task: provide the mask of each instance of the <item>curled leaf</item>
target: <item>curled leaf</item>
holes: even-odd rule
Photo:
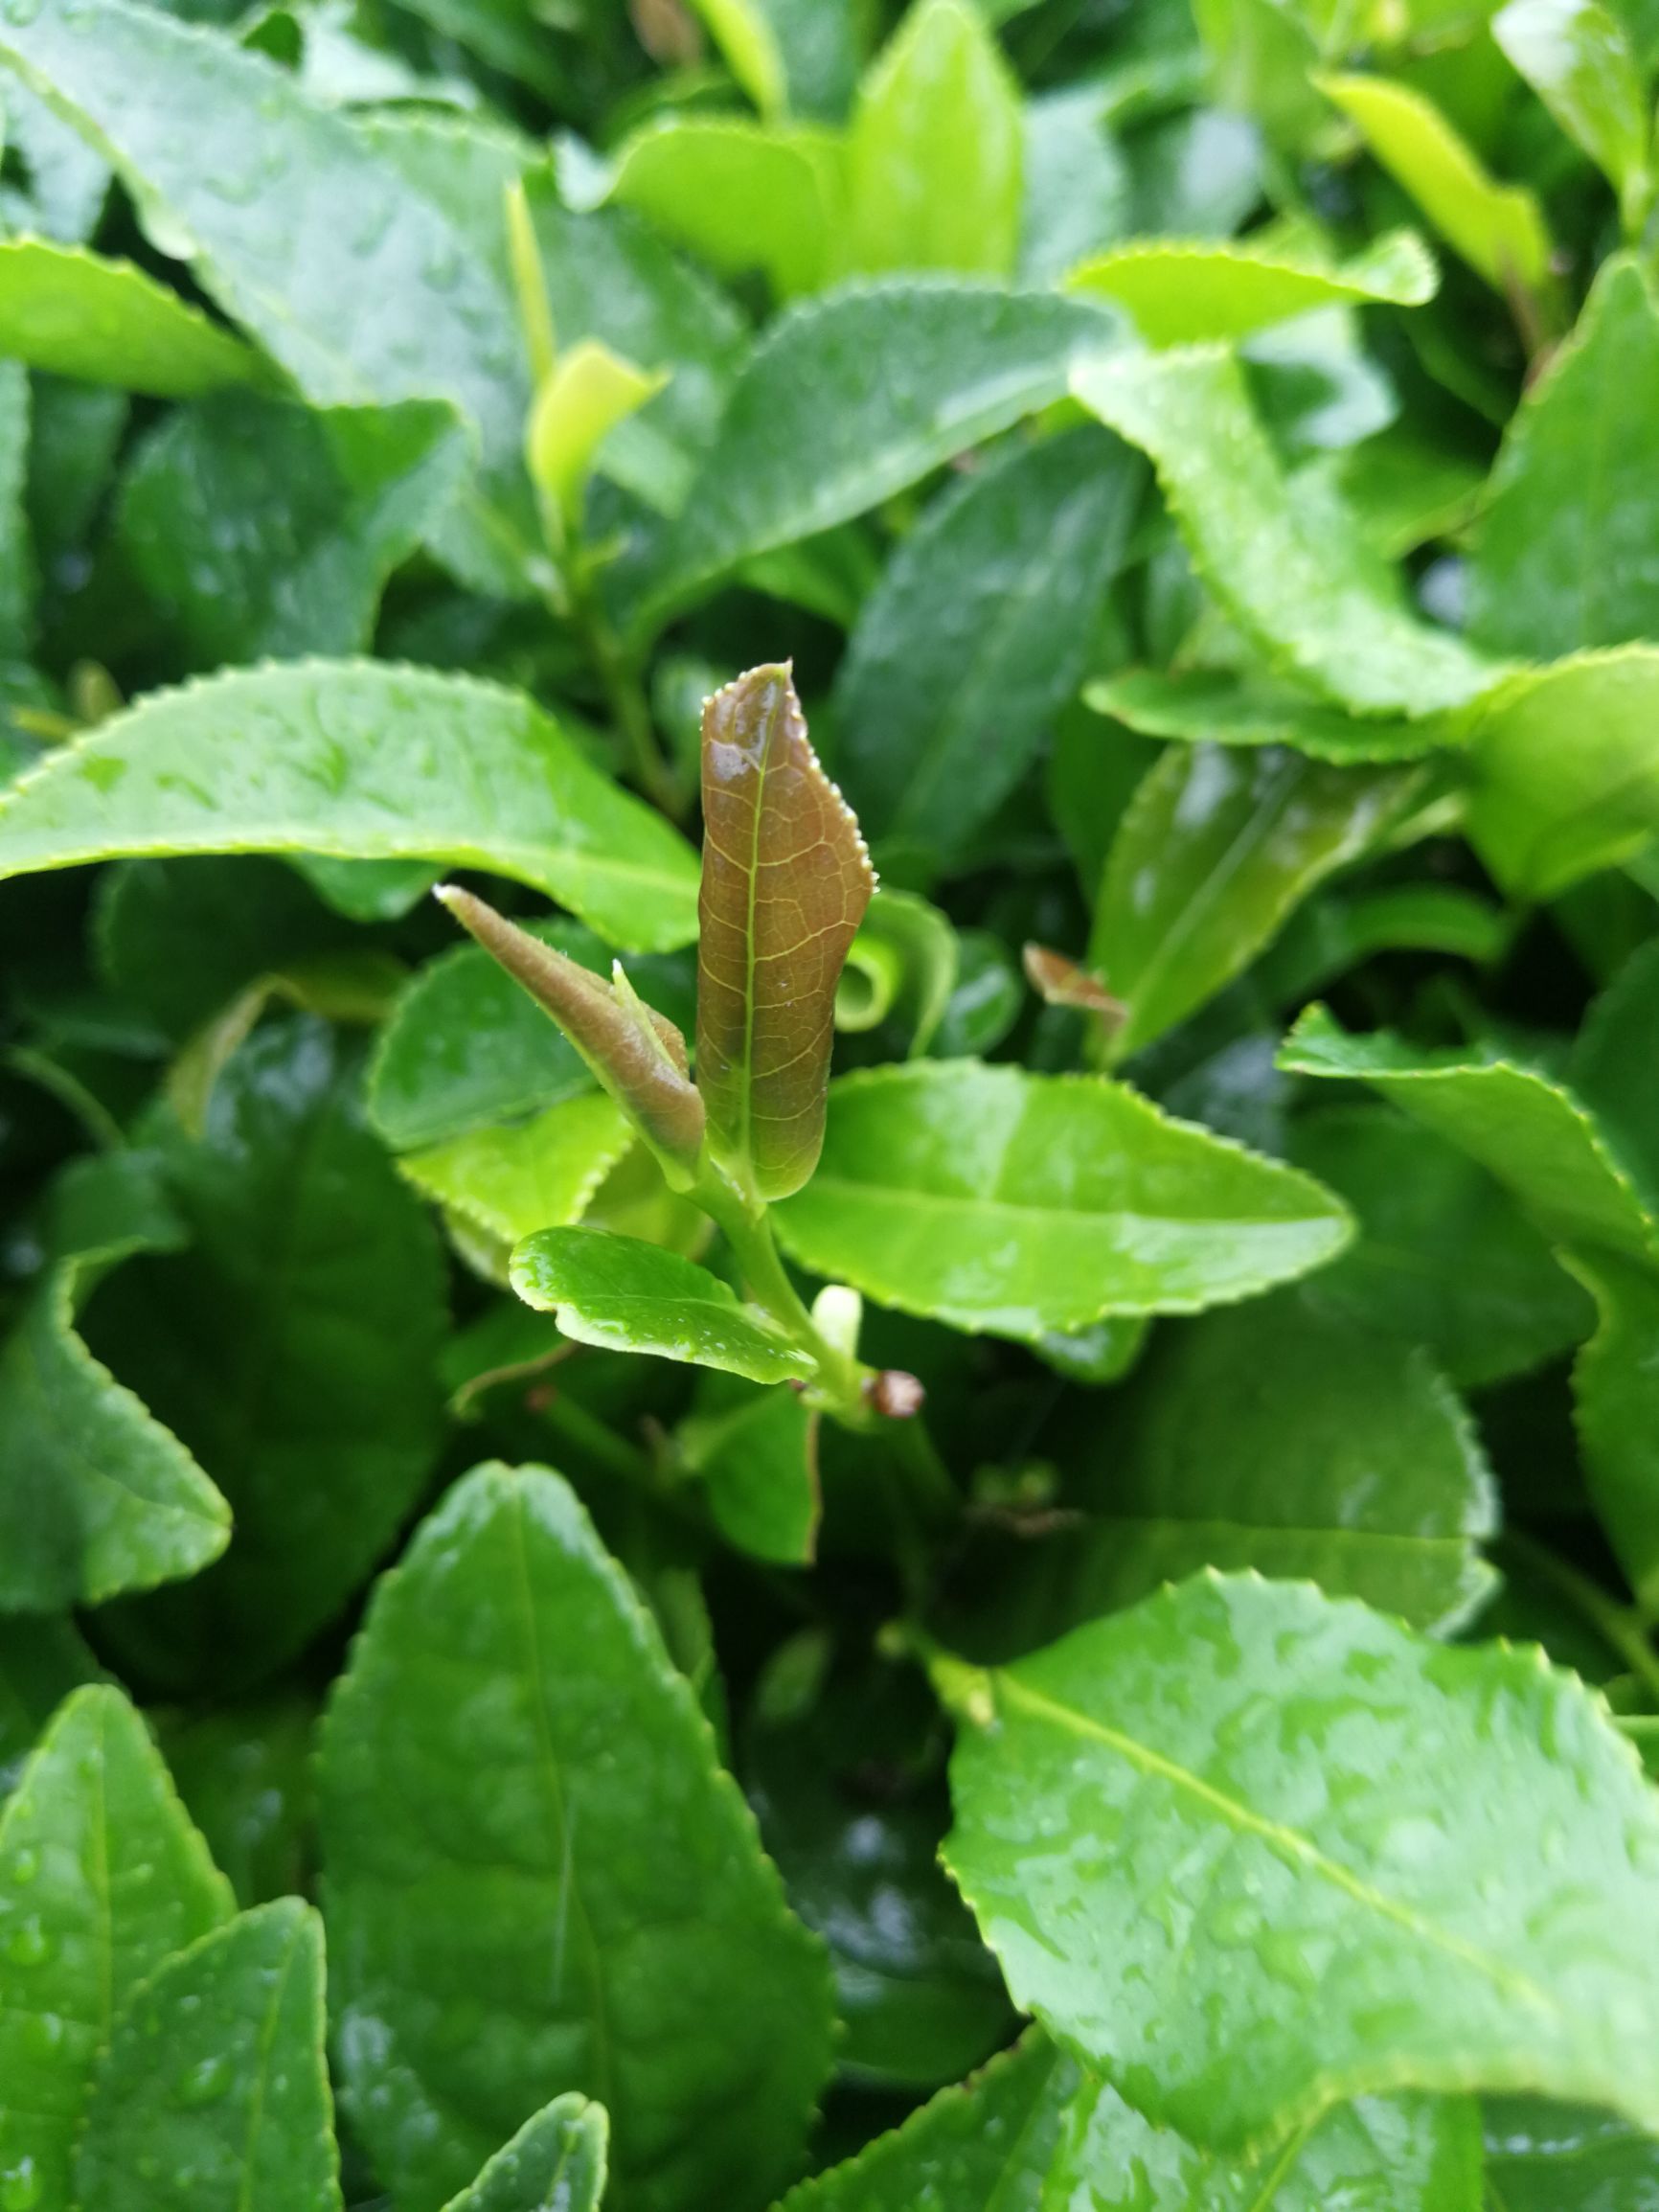
[[[567,955],[534,938],[469,892],[445,884],[434,893],[462,924],[522,985],[569,1038],[602,1086],[632,1118],[658,1152],[689,1168],[702,1147],[704,1104],[689,1076],[686,1041],[675,1024],[643,1005],[617,964],[609,986]]]
[[[787,665],[754,668],[714,695],[704,705],[702,772],[705,844],[699,909],[698,1071],[714,1148],[754,1196],[771,1199],[794,1193],[808,1179],[822,1150],[836,985],[875,886],[875,876],[856,821],[816,759]]]

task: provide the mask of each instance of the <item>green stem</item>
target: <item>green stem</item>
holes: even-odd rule
[[[588,557],[580,547],[568,548],[563,567],[572,616],[606,698],[611,717],[623,740],[628,773],[643,792],[671,819],[684,820],[687,796],[659,741],[637,667],[624,648],[600,601]]]
[[[1659,1659],[1648,1641],[1638,1613],[1610,1597],[1601,1586],[1533,1539],[1511,1530],[1499,1540],[1498,1553],[1508,1552],[1546,1579],[1568,1599],[1620,1656],[1652,1698],[1659,1699]]]

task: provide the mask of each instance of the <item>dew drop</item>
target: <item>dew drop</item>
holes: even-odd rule
[[[33,2157],[26,2155],[0,2178],[0,2207],[5,2212],[29,2212],[40,2202],[43,2190],[43,2180]]]
[[[8,1939],[6,1950],[8,1958],[15,1965],[29,1967],[40,1965],[52,1955],[55,1944],[37,1918],[31,1918],[18,1926]]]
[[[190,2067],[175,2084],[175,2093],[180,2104],[193,2109],[215,2103],[223,2097],[232,2083],[232,2069],[229,2060],[220,2055],[210,2055]]]

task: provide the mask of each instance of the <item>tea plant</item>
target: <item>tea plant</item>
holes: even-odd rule
[[[1638,2212],[1659,2193],[1659,19],[1645,0],[1423,0],[1335,11],[1306,0],[883,0],[0,1],[0,2212]]]

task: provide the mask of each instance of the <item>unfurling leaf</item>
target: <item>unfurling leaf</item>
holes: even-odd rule
[[[798,1191],[810,1175],[822,1148],[836,984],[875,883],[855,819],[817,762],[787,666],[766,665],[750,671],[710,697],[704,709],[702,786],[705,841],[699,912],[698,1075],[713,1148],[755,1197],[773,1199]]]
[[[644,1006],[617,964],[609,987],[576,961],[510,922],[474,894],[445,884],[435,894],[470,934],[522,985],[567,1035],[599,1082],[640,1127],[659,1154],[689,1167],[696,1158],[704,1136],[704,1104],[689,1076],[686,1043],[676,1024]]]
[[[531,410],[526,434],[526,462],[545,510],[562,531],[573,529],[579,520],[582,495],[597,452],[608,431],[647,403],[668,379],[665,374],[648,374],[597,340],[587,338],[563,354],[541,382]]]

